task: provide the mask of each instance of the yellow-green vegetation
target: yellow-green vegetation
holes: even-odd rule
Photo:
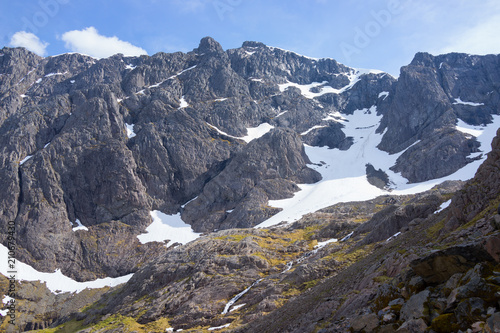
[[[454,332],[458,331],[459,327],[456,323],[456,319],[453,313],[447,313],[449,314],[444,314],[437,317],[433,320],[431,324],[431,328],[435,331],[439,333]]]
[[[147,324],[139,324],[135,319],[117,314],[109,317],[93,325],[84,325],[82,321],[78,321],[74,319],[54,328],[36,331],[43,333],[73,333],[85,329],[90,329],[89,332],[98,332],[104,330],[118,329],[122,332],[153,333],[165,332],[166,328],[170,327],[168,318],[163,318]]]
[[[499,196],[495,199],[490,201],[490,204],[482,211],[478,214],[470,221],[464,225],[459,228],[459,230],[467,229],[468,228],[472,226],[481,219],[491,215],[495,214],[497,208],[500,204],[500,196]]]

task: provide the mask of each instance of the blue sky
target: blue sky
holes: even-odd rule
[[[307,56],[333,58],[351,67],[379,69],[398,76],[400,67],[409,63],[416,52],[423,51],[438,54],[455,51],[478,54],[500,53],[500,0],[476,0],[297,0],[115,0],[25,0],[21,1],[3,1],[0,5],[0,46],[24,46],[44,56],[76,51],[98,57],[105,57],[118,52],[131,55],[181,51],[186,52],[198,46],[199,40],[205,36],[212,36],[226,49],[239,47],[246,40],[260,41],[268,45],[288,49]]]

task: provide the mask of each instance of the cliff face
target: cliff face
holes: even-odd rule
[[[151,222],[150,212],[156,209],[168,214],[178,214],[198,232],[254,226],[280,211],[268,205],[269,200],[289,198],[299,189],[297,184],[311,184],[320,180],[320,175],[310,168],[302,143],[346,150],[352,149],[354,139],[343,132],[342,116],[373,107],[382,118],[379,132],[385,131],[379,148],[391,153],[405,151],[392,168],[414,183],[450,174],[475,159],[469,155],[482,149],[474,137],[455,128],[458,119],[473,124],[489,123],[493,114],[498,114],[500,76],[497,56],[473,56],[454,54],[435,57],[419,53],[410,65],[403,68],[398,81],[385,73],[352,69],[329,59],[313,59],[255,42],[245,42],[241,48],[224,51],[216,41],[207,36],[193,52],[134,57],[115,56],[99,60],[77,54],[41,58],[23,49],[3,48],[0,62],[0,181],[4,190],[0,194],[0,226],[5,227],[9,221],[15,221],[18,234],[19,259],[42,271],[53,271],[58,268],[65,274],[80,281],[135,272],[154,253],[163,254],[168,250],[159,243],[141,244],[136,238]],[[80,222],[89,230],[72,230]]]

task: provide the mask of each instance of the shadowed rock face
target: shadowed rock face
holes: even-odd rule
[[[80,280],[131,273],[152,254],[165,252],[166,248],[157,243],[141,245],[136,238],[151,223],[150,210],[159,210],[170,215],[182,211],[182,218],[198,231],[254,226],[279,211],[269,206],[267,201],[291,197],[298,189],[297,183],[315,183],[321,176],[308,167],[302,143],[346,150],[350,148],[353,140],[342,132],[342,125],[329,116],[336,113],[351,114],[356,110],[376,106],[383,119],[380,130],[386,129],[380,148],[389,152],[398,152],[421,140],[401,156],[393,169],[414,182],[440,177],[452,173],[469,162],[467,155],[480,149],[476,141],[455,130],[456,118],[476,124],[489,122],[492,114],[499,113],[498,92],[494,89],[500,81],[498,57],[455,54],[436,57],[419,53],[410,65],[403,68],[399,81],[384,73],[359,75],[357,83],[340,94],[328,93],[309,99],[293,86],[283,91],[279,85],[289,82],[305,85],[317,82],[338,90],[349,85],[357,72],[331,59],[316,60],[254,42],[245,42],[241,48],[224,51],[215,40],[205,37],[193,52],[134,57],[114,56],[100,61],[77,53],[43,58],[21,48],[3,48],[0,60],[0,183],[3,190],[0,194],[0,227],[5,227],[9,221],[15,221],[18,235],[19,259],[44,272],[60,268],[64,274]],[[247,134],[247,128],[271,124],[275,129],[249,143],[239,139]],[[458,98],[483,104],[470,112],[471,106],[452,103]],[[90,231],[73,231],[77,218]],[[319,93],[322,89],[319,85],[310,92]],[[199,197],[183,208],[184,204],[195,197]],[[301,136],[315,125],[319,127]]]

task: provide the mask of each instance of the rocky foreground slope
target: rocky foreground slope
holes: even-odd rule
[[[268,202],[291,197],[299,190],[298,184],[313,184],[321,180],[304,149],[303,143],[345,151],[357,147],[359,137],[345,135],[348,115],[377,113],[381,119],[375,132],[382,137],[378,148],[399,157],[390,168],[382,169],[376,159],[365,166],[368,183],[386,189],[396,186],[395,171],[415,183],[449,175],[483,157],[489,147],[482,146],[468,126],[487,126],[500,114],[500,69],[498,56],[442,55],[417,54],[411,64],[402,68],[398,80],[382,72],[352,69],[329,59],[312,59],[254,42],[247,42],[239,49],[225,51],[211,38],[203,38],[198,48],[188,53],[161,54],[132,58],[119,55],[99,60],[77,54],[41,58],[25,50],[4,48],[0,52],[0,181],[4,190],[0,194],[0,225],[6,230],[9,221],[15,221],[18,245],[17,258],[43,272],[57,269],[79,281],[135,273],[128,283],[119,287],[54,294],[38,282],[22,282],[18,292],[18,320],[21,330],[47,329],[51,332],[159,332],[168,329],[190,331],[219,330],[248,332],[419,331],[429,328],[436,332],[458,331],[482,325],[494,331],[498,314],[498,250],[499,158],[498,136],[475,178],[467,183],[446,182],[424,193],[408,195],[386,195],[367,201],[340,203],[303,217],[300,221],[259,229],[250,229],[280,211]],[[142,243],[137,238],[151,222],[151,210],[179,215],[204,236],[186,245],[156,242]],[[453,197],[450,207],[439,212],[440,205]],[[2,277],[0,288],[7,291],[8,281]],[[81,222],[88,230],[73,230]],[[5,320],[0,328],[10,329]],[[7,245],[5,233],[0,238]]]

